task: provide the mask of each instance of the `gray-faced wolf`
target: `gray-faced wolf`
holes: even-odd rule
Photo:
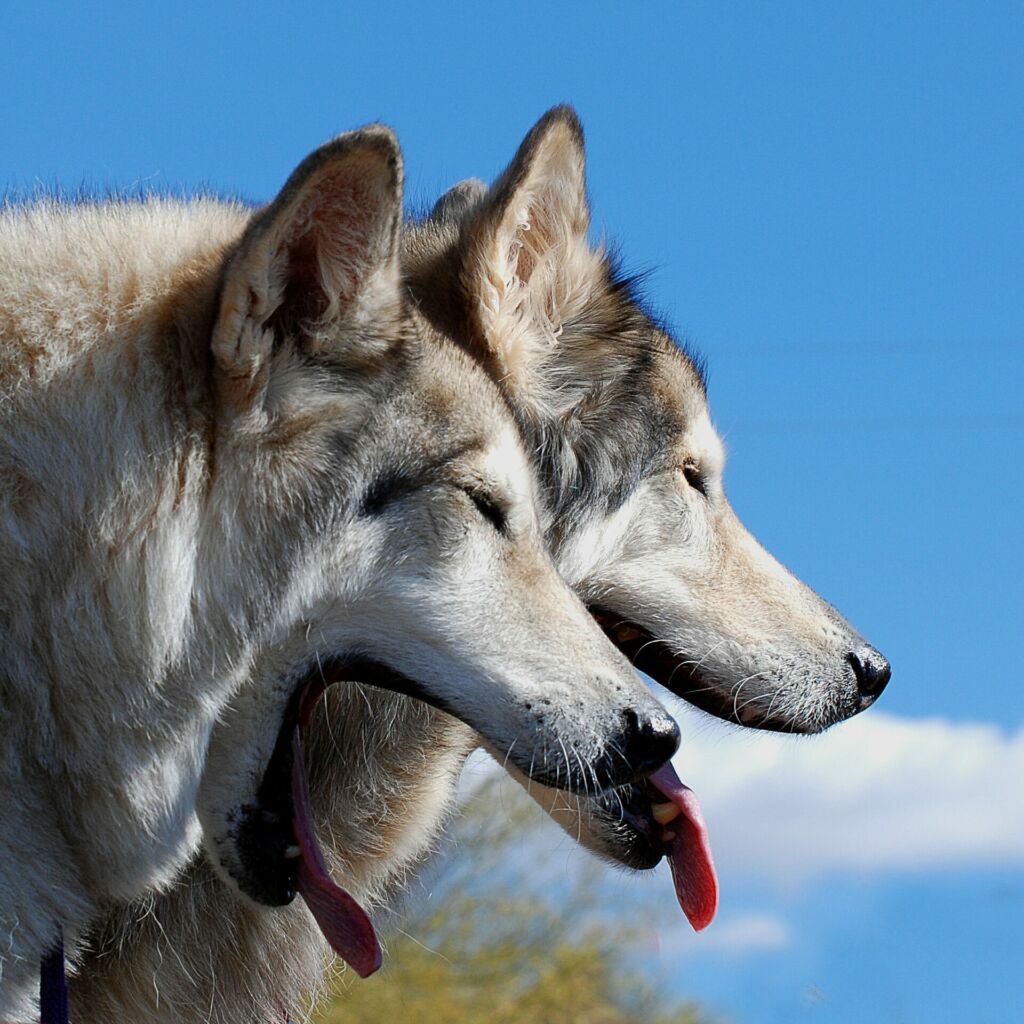
[[[581,130],[573,112],[559,107],[540,120],[492,188],[467,181],[442,198],[429,220],[407,228],[403,246],[406,279],[421,312],[438,334],[453,338],[487,370],[512,410],[543,484],[543,531],[560,571],[616,643],[660,683],[713,715],[752,728],[817,732],[870,706],[889,679],[889,665],[841,616],[763,550],[737,519],[723,493],[723,450],[710,419],[701,370],[642,307],[603,249],[590,245]],[[141,1021],[277,1022],[284,1007],[298,1007],[323,976],[326,947],[304,909],[263,910],[220,883],[208,863],[197,860],[174,888],[144,905],[127,908],[95,936],[96,952],[86,963],[75,994],[83,1019],[121,1018]],[[335,873],[361,900],[383,903],[430,844],[450,803],[459,766],[480,737],[421,703],[353,684],[334,688],[312,724],[309,757],[314,769],[314,812]],[[650,868],[667,854],[661,836],[666,820],[681,839],[668,848],[682,902],[690,906],[702,857],[683,841],[694,834],[684,812],[642,783],[589,799],[553,801],[534,784],[530,790],[572,834],[600,853],[631,868]]]
[[[628,782],[666,762],[678,743],[678,730],[554,570],[534,505],[535,483],[514,422],[497,390],[469,357],[444,342],[404,296],[398,267],[403,169],[397,144],[389,130],[373,126],[329,142],[300,165],[275,201],[260,213],[211,200],[68,205],[53,201],[4,210],[0,219],[0,508],[0,575],[4,579],[0,633],[0,1018],[26,1017],[39,960],[62,929],[73,951],[88,923],[106,908],[167,884],[197,846],[195,800],[211,727],[226,707],[282,706],[299,679],[318,663],[351,655],[464,719],[523,771],[549,784],[589,789]],[[233,793],[246,794],[251,753],[242,742],[218,760],[216,788],[225,816]],[[208,819],[216,842],[237,837],[238,818],[218,820],[215,807]]]

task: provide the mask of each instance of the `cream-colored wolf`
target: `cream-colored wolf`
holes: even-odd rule
[[[381,675],[460,716],[522,770],[549,784],[577,788],[622,784],[661,765],[676,747],[678,730],[554,570],[535,507],[535,483],[518,432],[498,391],[470,358],[446,343],[404,298],[399,269],[402,181],[401,155],[390,130],[375,126],[337,138],[306,158],[271,205],[259,212],[210,200],[33,204],[0,213],[0,645],[0,1019],[29,1018],[39,960],[62,931],[74,959],[85,927],[112,907],[168,884],[197,847],[196,797],[211,730],[231,701],[240,709],[284,699],[313,664],[347,656],[380,666]],[[221,755],[208,824],[217,839],[233,835],[231,794],[246,794],[252,754],[240,740]]]

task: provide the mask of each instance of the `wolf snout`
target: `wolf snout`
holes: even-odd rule
[[[860,705],[859,710],[864,710],[872,704],[886,687],[891,677],[891,667],[889,661],[876,649],[868,644],[864,645],[848,654],[847,659],[853,670],[857,685]]]
[[[633,773],[632,781],[650,774],[668,762],[678,749],[680,742],[679,727],[672,717],[663,709],[647,714],[639,713],[631,707],[623,711],[623,724],[621,737],[617,744]]]

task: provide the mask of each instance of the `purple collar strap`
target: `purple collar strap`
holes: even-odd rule
[[[40,973],[40,1024],[69,1024],[68,992],[62,936],[58,935],[57,941],[53,949],[42,959]]]

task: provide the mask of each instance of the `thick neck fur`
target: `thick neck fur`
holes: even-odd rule
[[[277,909],[257,907],[223,883],[205,858],[196,858],[172,889],[123,909],[91,937],[91,947],[72,986],[72,1010],[80,1020],[129,1020],[165,1024],[280,1024],[285,1010],[297,1021],[324,991],[332,955],[301,900]],[[383,923],[414,870],[433,848],[439,828],[446,820],[464,758],[478,742],[465,726],[419,702],[382,691],[343,683],[327,691],[311,725],[308,758],[314,816],[331,873]]]
[[[17,947],[0,956],[0,1017],[20,1013],[17,991],[34,976],[39,955],[53,942],[54,921],[65,921],[66,940],[74,951],[81,924],[112,903],[168,883],[198,842],[193,806],[203,752],[215,717],[247,672],[254,647],[297,598],[278,566],[297,563],[281,551],[303,543],[303,494],[290,492],[287,472],[275,473],[284,495],[257,484],[271,461],[288,453],[240,439],[221,422],[208,345],[223,261],[246,227],[250,211],[215,201],[136,203],[70,206],[48,203],[0,211],[0,578],[0,706],[16,711],[0,715],[0,792],[18,791],[21,800],[0,800],[0,934],[17,934]],[[103,679],[102,698],[89,686]]]
[[[86,206],[69,211],[55,203],[7,211],[0,222],[0,373],[4,415],[0,456],[4,475],[2,535],[4,686],[16,695],[19,717],[5,722],[5,749],[39,749],[43,771],[66,775],[70,787],[99,760],[116,763],[125,753],[110,743],[109,701],[95,702],[81,680],[107,677],[126,730],[141,730],[151,715],[138,701],[140,682],[165,713],[158,720],[169,743],[192,712],[179,704],[175,677],[192,673],[196,659],[189,645],[195,604],[210,604],[195,558],[203,530],[203,511],[209,491],[214,422],[206,360],[195,339],[181,332],[174,314],[188,305],[209,310],[224,242],[235,233],[242,211],[224,211],[224,239],[219,247],[163,202],[149,206]]]

